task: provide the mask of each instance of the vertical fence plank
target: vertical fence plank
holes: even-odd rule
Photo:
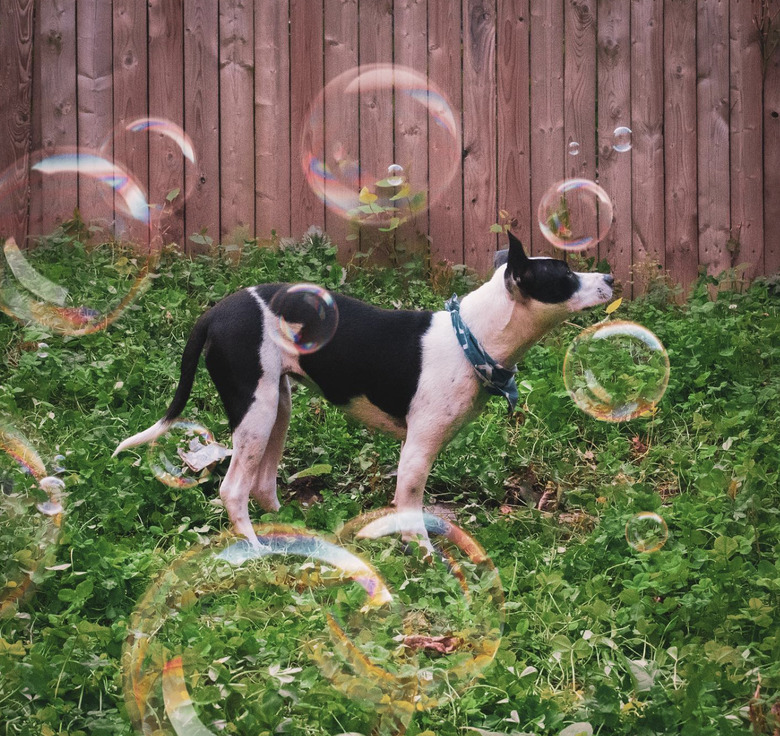
[[[311,105],[323,87],[323,17],[321,3],[308,0],[290,0],[290,44],[291,78],[290,83],[291,97],[290,104],[291,118],[290,123],[292,155],[291,162],[291,234],[298,238],[310,225],[324,226],[324,203],[309,189],[301,165],[301,152],[302,126]]]
[[[324,10],[324,75],[326,84],[336,77],[358,65],[358,0],[349,0],[338,4],[326,3]],[[325,101],[324,120],[324,151],[331,151],[336,147],[342,147],[345,151],[357,156],[359,152],[359,113],[357,96],[329,95]],[[325,208],[325,228],[338,249],[339,257],[344,264],[354,256],[359,243],[355,229],[337,208]]]
[[[149,111],[151,116],[165,119],[180,128],[184,126],[183,92],[184,80],[183,57],[183,0],[149,0],[149,44],[148,48],[149,70]],[[150,148],[149,196],[152,203],[165,206],[164,217],[161,223],[164,241],[186,248],[184,225],[185,157],[169,138],[152,129],[149,142]],[[178,188],[180,195],[168,203],[167,196]]]
[[[686,289],[696,278],[698,270],[697,172],[696,113],[696,8],[694,3],[682,3],[675,0],[664,0],[664,159],[665,181],[666,267],[672,278]]]
[[[640,0],[632,0],[631,7],[631,83],[632,175],[632,264],[636,265],[644,261],[653,261],[665,266],[665,236],[664,219],[658,215],[664,211],[664,161],[663,128],[664,103],[663,92],[663,54],[663,3],[647,3]],[[644,289],[644,285],[638,282],[642,274],[634,269],[635,288]]]
[[[428,143],[429,135],[435,135],[438,131],[428,125],[432,118],[421,104],[410,95],[408,90],[396,90],[394,113],[396,134],[395,143],[395,162],[403,165],[429,197],[436,196],[438,188],[442,185],[440,172],[434,171],[433,179],[429,179]],[[413,69],[427,80],[427,53],[428,33],[427,22],[428,0],[395,0],[394,11],[394,59],[396,64]],[[396,246],[417,252],[428,253],[429,210],[425,210],[400,226],[396,233]]]
[[[584,178],[592,180],[596,179],[596,16],[597,0],[565,0],[565,58],[564,81],[565,94],[564,123],[564,169],[566,178]]]
[[[394,143],[395,131],[393,106],[394,102],[394,88],[367,89],[361,84],[359,105],[360,167],[362,184],[372,183],[386,177],[388,166],[394,163]],[[360,25],[359,52],[361,65],[378,64],[393,65],[393,0],[363,0],[360,4]],[[372,251],[374,261],[378,263],[388,263],[395,244],[394,233],[381,233],[374,227],[362,227],[360,245],[362,252]]]
[[[268,238],[273,231],[282,236],[290,235],[290,166],[300,166],[297,160],[290,161],[297,149],[291,152],[290,137],[290,95],[289,8],[287,0],[256,3],[255,18],[255,126],[256,168],[255,179],[256,234],[261,238]]]
[[[136,178],[147,194],[149,185],[148,166],[149,147],[147,134],[143,132],[129,133],[125,128],[135,120],[148,116],[147,0],[114,0],[113,9],[114,69],[113,73],[114,83],[113,92],[115,133],[113,139],[113,153],[115,162]]]
[[[77,71],[78,113],[78,145],[83,150],[96,152],[111,134],[113,126],[112,5],[102,0],[80,0],[77,7],[77,26],[78,48]],[[107,196],[107,186],[85,175],[79,178],[79,211],[86,222],[98,221],[109,222],[113,215],[113,207]]]
[[[461,3],[453,0],[449,2],[430,2],[428,9],[428,51],[429,79],[448,100],[458,125],[457,148],[462,150],[461,112],[462,108],[461,79]],[[463,186],[462,175],[459,170],[447,188],[433,205],[429,213],[429,234],[431,241],[431,262],[447,261],[457,264],[464,263],[463,236]],[[436,160],[440,153],[432,143],[428,150],[430,174],[435,175]]]
[[[220,182],[219,161],[220,149],[218,95],[219,82],[218,51],[219,28],[218,5],[212,0],[185,0],[184,9],[184,94],[184,112],[185,130],[192,140],[197,164],[184,175],[196,177],[194,183],[185,177],[185,190],[189,192],[189,198],[185,205],[185,233],[188,253],[205,250],[204,246],[193,243],[188,239],[194,234],[204,232],[217,241],[220,236]]]
[[[254,235],[255,189],[254,138],[254,26],[253,3],[249,0],[224,0],[220,4],[220,140],[221,226],[223,238],[238,239]]]
[[[631,152],[616,152],[613,147],[613,131],[620,126],[630,126],[631,111],[630,34],[630,0],[598,0],[598,104],[599,156],[598,167],[600,183],[612,200],[614,210],[612,228],[599,246],[599,257],[607,260],[615,277],[624,284],[624,294],[630,295],[629,281],[631,268],[632,203],[631,198]]]
[[[75,147],[77,142],[76,57],[76,17],[75,0],[52,0],[39,6],[36,15],[35,52],[36,121],[40,131],[40,139],[33,144],[47,155]],[[31,190],[30,223],[31,232],[37,234],[50,234],[57,225],[71,218],[78,203],[78,175],[61,174],[55,177],[45,177]]]
[[[758,31],[753,21],[759,4],[754,0],[730,0],[730,108],[731,232],[732,236],[730,252],[733,265],[746,262],[751,264],[745,275],[750,279],[763,270],[764,252],[763,211],[763,186],[762,167],[755,164],[762,158],[762,67]]]
[[[4,142],[0,149],[0,173],[8,171],[7,177],[0,184],[0,217],[0,238],[14,236],[20,245],[24,244],[27,232],[27,194],[24,190],[31,142],[33,59],[33,29],[34,7],[33,0],[11,0],[0,5],[0,48],[6,50],[0,56],[0,136]]]
[[[764,216],[764,273],[770,275],[780,273],[780,197],[778,193],[780,189],[780,48],[775,48],[771,57],[767,59],[764,80],[763,119],[763,173],[764,179],[763,194]],[[769,7],[772,13],[780,12],[780,1],[772,0]]]
[[[496,90],[495,67],[496,20],[494,3],[481,0],[468,0],[464,4],[463,125],[464,155],[463,166],[464,194],[464,244],[466,265],[483,274],[487,273],[492,266],[497,241],[496,236],[490,233],[490,226],[497,221],[496,162]]]
[[[727,245],[730,235],[730,182],[727,174],[729,165],[729,93],[728,0],[698,0],[697,45],[697,121],[698,169],[699,259],[711,273],[718,273],[731,265]]]
[[[535,212],[531,205],[530,175],[529,74],[529,13],[528,0],[499,0],[497,14],[497,161],[498,175],[497,180],[498,206],[518,221],[513,232],[530,248],[531,231],[535,226]],[[499,248],[507,247],[504,239],[500,239]]]
[[[545,3],[531,3],[530,49],[531,105],[531,197],[533,211],[537,208],[544,194],[552,184],[564,178],[564,88],[563,79],[564,67],[563,0],[551,0]],[[536,226],[532,231],[531,252],[535,255],[558,255]]]

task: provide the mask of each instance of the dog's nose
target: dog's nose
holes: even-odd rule
[[[614,282],[614,277],[610,274],[605,274],[604,277],[604,281],[610,286],[612,286]]]

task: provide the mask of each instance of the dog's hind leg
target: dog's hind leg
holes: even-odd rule
[[[291,391],[289,378],[284,374],[279,381],[279,397],[275,422],[263,456],[260,464],[259,481],[251,490],[251,494],[263,509],[267,511],[276,511],[280,506],[277,494],[277,471],[282,456],[291,414]]]
[[[248,514],[248,503],[250,492],[261,484],[262,462],[276,423],[279,403],[279,377],[264,376],[258,384],[252,402],[233,434],[233,453],[228,471],[220,487],[220,496],[230,519],[236,531],[254,544],[258,543]],[[276,506],[266,510],[277,510],[279,501],[274,498]]]

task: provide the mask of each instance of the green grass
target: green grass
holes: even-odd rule
[[[576,409],[561,381],[564,351],[581,328],[604,318],[603,306],[571,320],[530,351],[519,371],[520,411],[511,419],[498,399],[440,455],[429,481],[428,501],[452,502],[460,525],[482,544],[502,575],[506,623],[496,660],[477,681],[460,676],[461,695],[414,717],[408,733],[461,734],[466,727],[501,733],[558,734],[573,722],[586,722],[600,735],[773,733],[772,706],[780,702],[780,490],[780,291],[777,281],[762,281],[743,293],[721,291],[713,301],[703,278],[686,305],[670,305],[662,287],[618,310],[613,317],[638,321],[662,339],[671,363],[670,385],[656,413],[621,425],[598,422]],[[285,249],[245,246],[238,264],[224,256],[191,260],[167,253],[149,290],[108,330],[79,338],[56,337],[0,316],[0,413],[30,438],[47,463],[64,454],[67,510],[56,556],[34,574],[38,589],[13,617],[0,621],[0,734],[131,734],[122,688],[121,655],[135,609],[147,589],[178,555],[229,528],[224,512],[212,503],[224,467],[200,488],[172,489],[154,480],[145,465],[146,450],[110,458],[118,441],[162,416],[178,379],[178,362],[189,330],[202,310],[241,286],[267,281],[313,281],[384,306],[440,307],[453,289],[463,293],[471,286],[465,274],[429,269],[417,261],[396,269],[340,268],[329,244],[316,237]],[[223,733],[314,733],[368,732],[376,712],[376,688],[346,677],[336,691],[305,650],[328,628],[321,614],[327,605],[353,607],[342,614],[359,643],[380,664],[392,649],[393,625],[432,635],[471,625],[444,569],[389,547],[376,551],[376,562],[398,589],[405,616],[372,623],[360,619],[353,586],[285,588],[295,563],[267,567],[251,585],[216,588],[212,598],[196,601],[165,630],[166,642],[184,648],[200,713],[224,724]],[[282,474],[282,512],[253,518],[333,533],[347,520],[391,501],[398,443],[366,431],[304,388],[297,389]],[[66,237],[39,253],[38,268],[69,262],[73,293],[127,279],[113,264],[122,254],[75,251]],[[624,525],[638,511],[657,511],[669,526],[669,541],[653,555],[634,552],[624,538]],[[229,442],[227,422],[203,367],[185,414]],[[332,466],[330,474],[307,479],[323,499],[307,507],[289,499],[285,479],[316,464]],[[4,567],[24,563],[23,525],[0,520],[0,550]],[[521,503],[544,489],[552,504],[546,513]]]

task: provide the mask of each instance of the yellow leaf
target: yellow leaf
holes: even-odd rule
[[[607,314],[611,314],[617,310],[621,306],[622,302],[622,297],[621,297],[607,306],[605,310]]]
[[[359,194],[359,200],[361,204],[370,204],[374,202],[378,199],[377,195],[373,194],[369,191],[367,187],[363,187]]]

